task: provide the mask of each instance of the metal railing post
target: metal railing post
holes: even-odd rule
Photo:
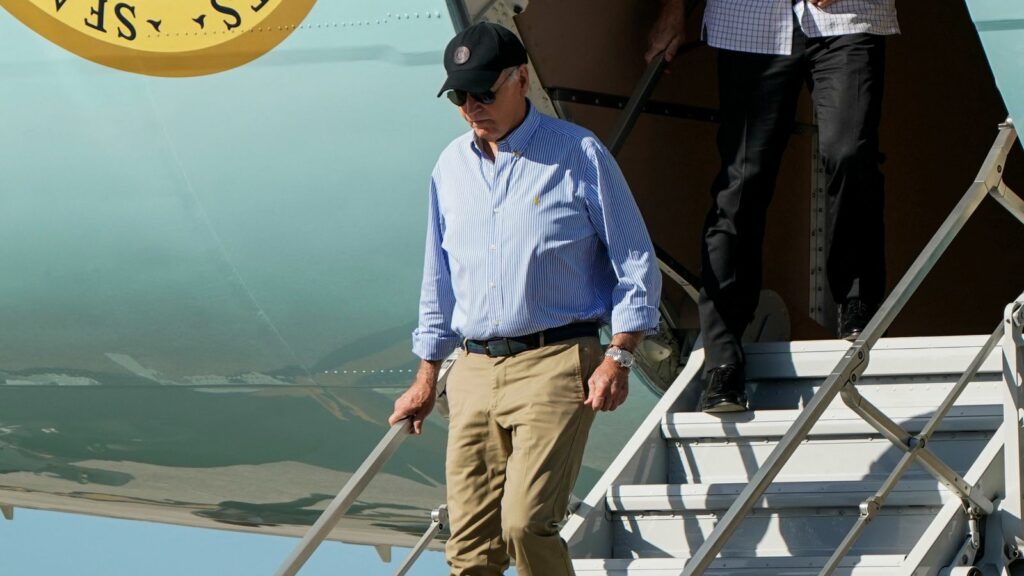
[[[410,554],[396,572],[394,576],[404,576],[415,563],[426,549],[430,543],[440,531],[446,528],[448,524],[447,505],[442,505],[432,511],[431,517],[432,521],[427,530],[414,547]]]
[[[1013,547],[1018,554],[1024,551],[1024,528],[1021,523],[1024,518],[1024,494],[1021,489],[1024,478],[1024,463],[1021,452],[1024,442],[1021,420],[1022,385],[1024,385],[1024,326],[1024,297],[1016,302],[1008,305],[1004,313],[1004,332],[1002,346],[1004,385],[1004,429],[1005,433],[1003,450],[1005,477],[1005,495],[1001,507],[1003,532],[1007,545]]]

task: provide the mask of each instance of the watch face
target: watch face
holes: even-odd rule
[[[619,348],[615,347],[616,348],[610,348],[605,354],[611,358],[622,367],[629,368],[634,364],[634,358],[632,354]]]

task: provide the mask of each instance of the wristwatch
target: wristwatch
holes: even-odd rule
[[[605,354],[605,356],[610,358],[617,363],[620,367],[628,369],[634,365],[635,361],[634,355],[630,352],[617,346],[609,346]]]

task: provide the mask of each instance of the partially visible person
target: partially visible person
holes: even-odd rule
[[[721,122],[717,138],[722,167],[712,187],[713,202],[705,223],[702,245],[701,331],[704,339],[706,388],[701,405],[705,412],[746,411],[745,358],[740,338],[755,313],[762,282],[762,248],[766,216],[784,150],[793,127],[798,96],[805,83],[809,87],[818,121],[820,152],[827,178],[826,188],[830,202],[828,229],[827,278],[839,315],[839,338],[856,339],[878,308],[885,294],[884,210],[883,177],[880,170],[879,131],[884,81],[886,36],[899,33],[894,0],[707,0],[703,30],[709,46],[717,48]],[[684,39],[684,0],[663,0],[660,15],[649,36],[648,61],[664,49],[669,60]]]

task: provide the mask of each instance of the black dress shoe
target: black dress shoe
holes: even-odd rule
[[[716,367],[711,371],[701,404],[701,411],[708,413],[735,412],[748,410],[745,389],[745,373],[742,365],[726,364]]]
[[[839,306],[839,320],[838,332],[840,338],[850,341],[855,341],[860,335],[871,319],[878,310],[879,305],[867,302],[858,298],[852,298]]]

